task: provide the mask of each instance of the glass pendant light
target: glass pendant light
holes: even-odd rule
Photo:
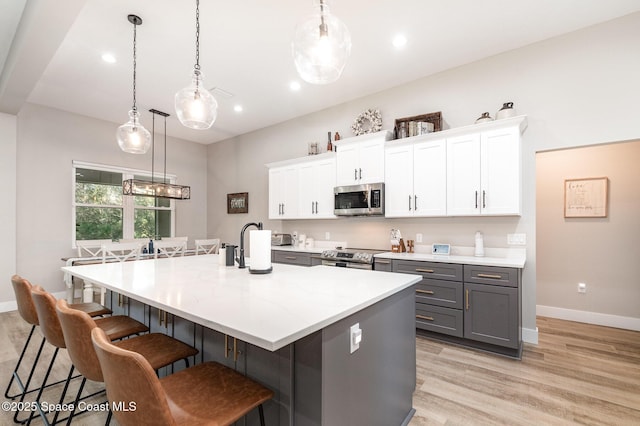
[[[129,121],[118,128],[116,134],[118,143],[121,149],[125,152],[135,154],[145,154],[151,145],[151,137],[150,132],[141,125],[139,119],[139,114],[137,110],[136,101],[136,30],[137,26],[142,24],[142,19],[135,15],[128,15],[128,19],[133,25],[134,32],[133,41],[133,104],[132,108],[129,112]]]
[[[326,0],[313,0],[314,14],[296,27],[292,47],[295,66],[301,78],[306,81],[313,84],[326,84],[336,81],[340,76],[345,66],[351,50],[351,37],[346,25],[340,20],[330,13]]]
[[[175,96],[175,106],[176,114],[180,122],[185,126],[189,128],[201,130],[210,128],[214,122],[217,116],[218,103],[213,96],[204,86],[202,74],[200,70],[199,57],[199,34],[200,30],[199,21],[199,0],[196,0],[196,62],[192,76],[191,84],[177,92]]]

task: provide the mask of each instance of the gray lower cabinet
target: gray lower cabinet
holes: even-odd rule
[[[392,271],[392,267],[391,263],[392,263],[390,260],[374,258],[374,270],[390,272]]]
[[[415,286],[416,328],[429,334],[433,333],[444,338],[453,339],[458,343],[479,347],[517,357],[520,355],[521,340],[521,269],[509,268],[404,260],[392,260],[390,269],[395,272],[418,274],[424,278]]]
[[[289,264],[303,266],[313,266],[322,264],[319,254],[307,252],[281,251],[277,250],[272,250],[272,263],[278,263]]]

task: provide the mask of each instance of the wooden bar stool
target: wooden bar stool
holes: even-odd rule
[[[91,333],[96,327],[105,333],[111,341],[119,334],[111,327],[107,327],[104,320],[99,319],[95,320],[83,312],[72,308],[62,299],[57,302],[56,310],[65,337],[65,341],[69,355],[76,369],[84,376],[75,400],[74,407],[77,407],[82,391],[87,379],[98,382],[103,382],[103,374],[91,340]],[[183,359],[188,367],[189,365],[188,358],[197,354],[198,350],[172,337],[159,333],[151,333],[112,343],[124,349],[140,353],[155,370]],[[70,414],[69,422],[74,417],[75,411]],[[116,317],[110,317],[106,320]]]
[[[136,409],[131,411],[114,411],[115,416],[121,426],[158,425],[230,425],[255,408],[259,408],[260,423],[264,426],[264,416],[262,404],[273,397],[273,392],[252,380],[223,365],[213,362],[206,362],[160,379],[154,374],[153,366],[141,355],[112,344],[102,330],[95,328],[92,332],[92,339],[102,370],[107,391],[107,396],[110,402],[136,403]]]
[[[42,352],[46,339],[47,338],[43,337],[37,353],[28,375],[26,383],[20,378],[19,370],[35,330],[39,324],[39,320],[36,309],[33,302],[31,291],[33,286],[29,281],[17,275],[13,275],[11,279],[19,313],[26,322],[31,325],[31,330],[26,340],[7,387],[5,391],[5,397],[9,399],[14,399],[20,397],[20,402],[24,401],[25,395],[39,390],[39,388],[29,389],[34,373]],[[72,305],[76,308],[88,313],[89,315],[94,316],[110,314],[112,312],[103,306],[96,303],[83,303]],[[11,388],[15,380],[20,392],[14,394],[10,394]],[[51,386],[63,382],[60,381],[47,386]]]

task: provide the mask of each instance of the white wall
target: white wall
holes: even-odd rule
[[[537,253],[538,267],[537,282],[538,310],[548,315],[572,320],[599,324],[603,322],[620,327],[640,330],[640,286],[635,264],[638,260],[638,249],[640,243],[640,170],[637,163],[640,159],[640,141],[627,142],[545,152],[537,154]],[[603,218],[565,218],[563,212],[565,179],[579,179],[589,177],[608,177],[608,215]],[[582,294],[576,290],[579,282],[587,283],[587,292]]]
[[[524,271],[523,322],[525,333],[535,340],[536,292],[536,244],[535,155],[536,151],[633,139],[640,135],[640,104],[636,101],[640,89],[640,14],[633,14],[616,20],[535,44],[454,69],[338,106],[209,146],[209,201],[208,236],[238,243],[241,224],[262,219],[270,229],[303,232],[320,240],[328,229],[333,240],[347,239],[350,246],[386,247],[389,228],[400,228],[406,236],[422,231],[426,238],[447,239],[454,244],[472,245],[474,232],[481,229],[485,234],[485,245],[497,247],[506,246],[506,233],[522,232],[527,234],[527,264]],[[384,128],[393,128],[393,119],[440,110],[448,127],[456,127],[470,124],[485,111],[494,113],[505,101],[513,101],[519,114],[528,114],[529,126],[523,137],[523,215],[519,218],[458,219],[454,218],[391,220],[364,218],[352,218],[329,221],[267,221],[268,184],[265,163],[307,155],[307,142],[326,140],[327,131],[339,131],[343,137],[349,137],[351,121],[367,108],[378,108],[382,111]],[[249,215],[227,215],[225,210],[219,208],[226,199],[226,192],[250,192]]]
[[[75,160],[147,170],[151,170],[151,152],[144,155],[133,155],[121,152],[116,141],[115,132],[119,124],[103,121],[40,106],[27,104],[18,115],[17,174],[17,208],[19,214],[17,218],[16,271],[21,275],[53,292],[65,290],[60,269],[63,264],[61,257],[73,256],[72,243],[72,161]],[[206,146],[178,139],[167,138],[167,173],[178,175],[178,182],[191,185],[191,200],[177,201],[176,214],[176,235],[188,236],[192,247],[194,239],[206,237],[207,201],[207,169]],[[0,293],[0,302],[14,299],[10,286],[2,285]]]
[[[2,303],[5,299],[1,297],[6,291],[13,293],[10,282],[10,278],[16,271],[16,160],[17,120],[16,116],[0,113],[0,185],[3,201],[0,210],[0,235],[2,235],[3,243],[0,247],[0,275],[3,279],[0,285],[0,312],[2,309]]]

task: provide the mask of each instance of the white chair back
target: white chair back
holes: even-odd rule
[[[173,241],[173,239],[165,238],[161,240],[154,241],[154,258],[163,257],[172,257],[183,256],[187,248],[187,243],[186,239],[179,241]]]
[[[96,257],[101,254],[101,250],[102,244],[107,244],[113,241],[110,239],[101,239],[99,240],[90,240],[84,241],[80,240],[76,241],[77,257]]]
[[[219,251],[220,243],[220,239],[195,239],[196,251],[195,255],[204,254],[217,254]]]
[[[126,243],[116,242],[108,243],[103,244],[101,250],[103,263],[104,263],[110,260],[115,260],[121,262],[139,259],[144,244],[137,242]]]

